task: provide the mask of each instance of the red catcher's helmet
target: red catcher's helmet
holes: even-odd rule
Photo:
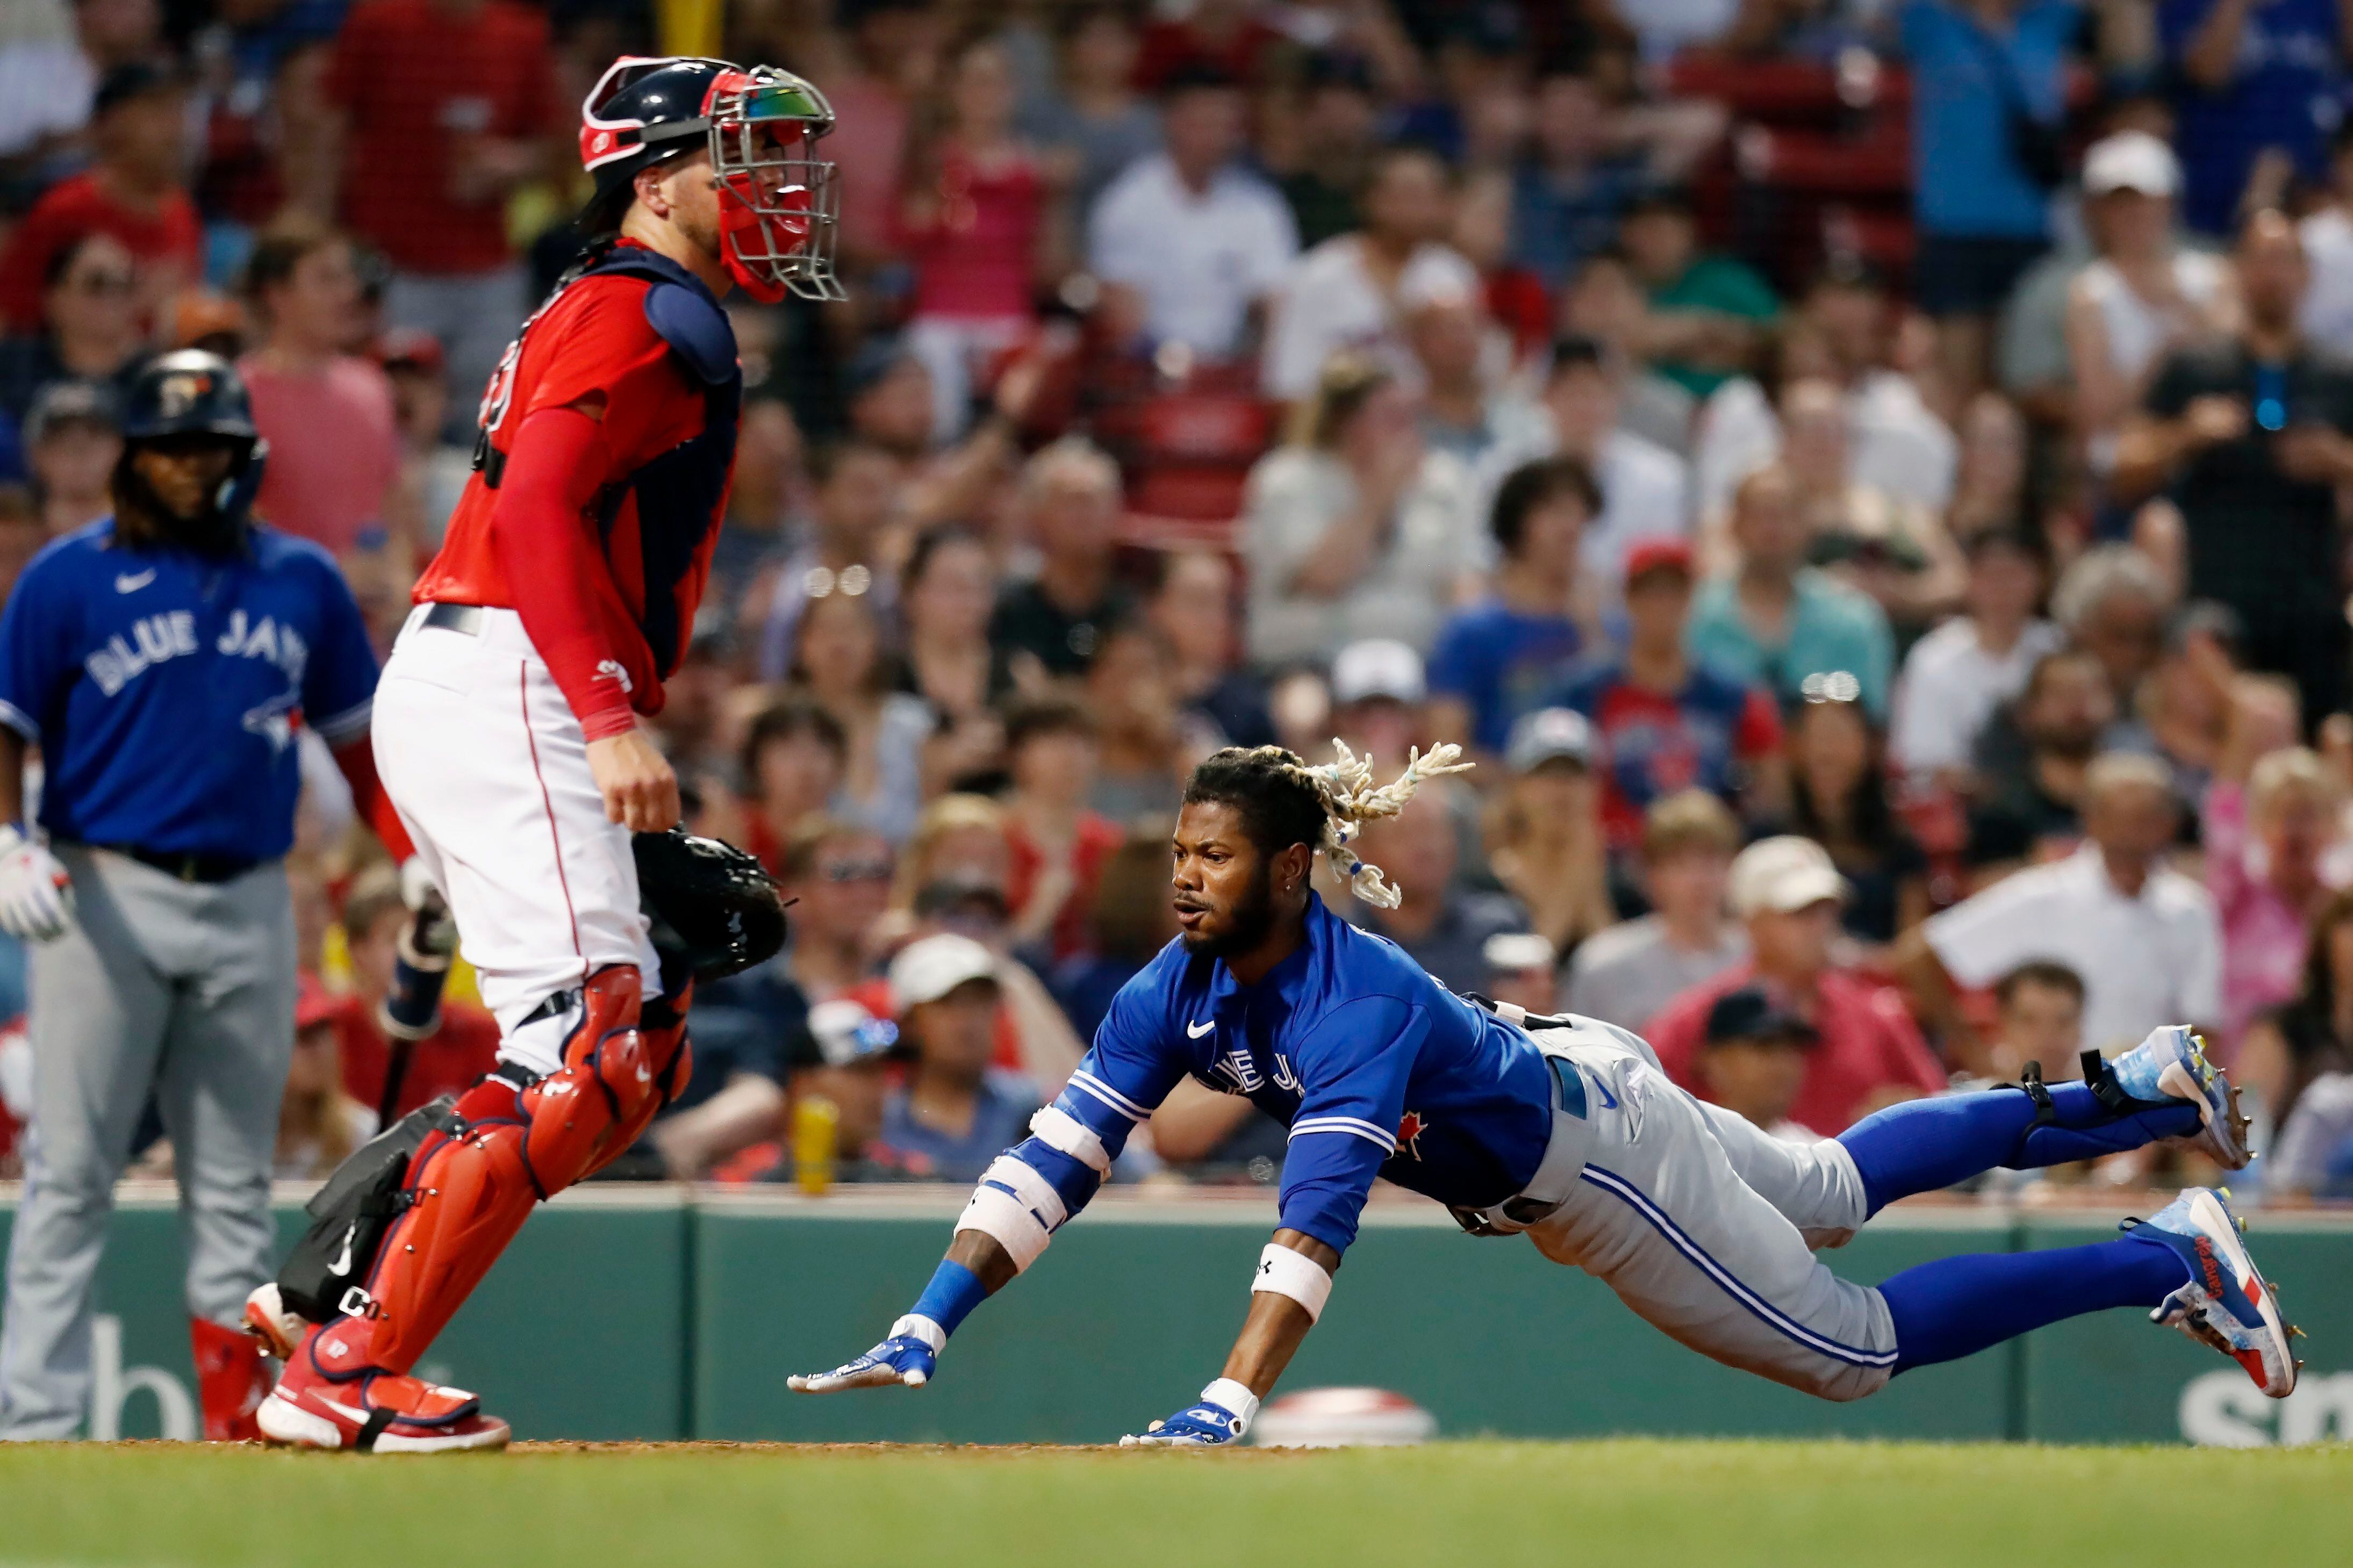
[[[834,111],[814,85],[786,70],[705,58],[623,57],[607,68],[583,102],[580,143],[582,163],[596,178],[596,193],[585,215],[585,226],[598,236],[618,229],[638,170],[700,149],[707,150],[719,187],[723,259],[732,279],[756,300],[775,303],[787,292],[816,300],[845,298],[832,266],[839,223],[835,164],[811,156],[815,142],[834,128]]]

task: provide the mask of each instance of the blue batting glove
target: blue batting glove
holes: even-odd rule
[[[857,1388],[893,1385],[920,1386],[928,1382],[936,1370],[939,1351],[945,1342],[945,1332],[928,1320],[904,1316],[894,1324],[890,1337],[860,1356],[828,1372],[787,1376],[787,1387],[796,1392],[820,1394]]]
[[[1155,1420],[1144,1434],[1124,1436],[1120,1442],[1123,1447],[1212,1447],[1234,1444],[1241,1438],[1258,1410],[1259,1401],[1243,1384],[1221,1377],[1204,1389],[1200,1402],[1163,1420]]]

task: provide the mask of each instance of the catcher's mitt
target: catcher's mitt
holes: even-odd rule
[[[650,917],[652,940],[667,969],[682,963],[700,979],[712,979],[741,973],[779,952],[787,935],[786,904],[775,882],[754,857],[728,844],[673,828],[660,834],[637,833],[632,837],[643,911]]]

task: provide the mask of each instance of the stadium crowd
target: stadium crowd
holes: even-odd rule
[[[1406,895],[1390,911],[1324,896],[1456,988],[1641,1030],[1680,1082],[1765,1124],[1829,1135],[1892,1100],[2077,1067],[2168,1020],[2196,1022],[2248,1091],[2269,1194],[2353,1196],[2353,783],[2344,524],[2353,478],[2353,25],[2330,0],[1202,0],[1146,9],[1081,0],[738,0],[700,47],[801,70],[835,105],[847,303],[732,306],[748,381],[737,476],[705,612],[658,722],[696,828],[754,850],[797,898],[793,944],[770,964],[697,992],[694,1082],[625,1169],[639,1176],[789,1181],[818,1130],[846,1179],[972,1178],[1061,1084],[1117,988],[1170,938],[1166,837],[1188,768],[1219,745],[1351,746],[1393,769],[1413,745],[1461,740],[1480,767],[1361,841]],[[47,542],[107,513],[115,391],[148,353],[198,343],[239,358],[270,450],[261,515],[334,551],[384,646],[469,472],[475,400],[509,338],[577,247],[572,106],[610,57],[692,37],[692,7],[617,0],[16,0],[0,39],[0,585]],[[320,750],[292,862],[307,964],[281,1173],[321,1175],[370,1130],[387,1047],[374,1021],[404,917],[399,887]],[[1125,1160],[1134,1179],[1271,1180],[1283,1135],[1242,1100],[1184,1085]],[[406,1082],[406,1107],[486,1068],[497,1031],[458,985]],[[2032,1186],[2158,1179],[2133,1155]],[[26,1075],[22,1036],[0,1046],[0,1104]],[[5,954],[0,1010],[22,1011],[21,953]]]

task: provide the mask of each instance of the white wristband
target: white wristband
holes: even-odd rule
[[[1333,1286],[1333,1276],[1319,1264],[1303,1254],[1276,1243],[1270,1243],[1262,1250],[1251,1288],[1252,1292],[1274,1292],[1298,1301],[1307,1311],[1312,1322],[1318,1319]]]
[[[1200,1396],[1201,1402],[1230,1412],[1237,1418],[1233,1435],[1238,1437],[1246,1433],[1260,1407],[1260,1399],[1238,1381],[1221,1377],[1204,1387]]]

